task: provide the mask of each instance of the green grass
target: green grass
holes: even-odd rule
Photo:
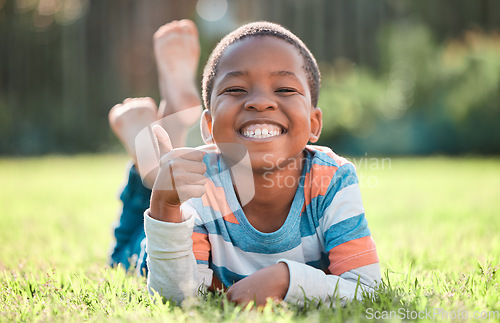
[[[143,279],[106,267],[106,255],[112,242],[111,227],[119,208],[117,194],[125,173],[126,157],[117,155],[50,157],[23,159],[0,158],[0,321],[135,320],[166,321],[296,321],[309,322],[366,320],[373,314],[386,314],[398,319],[402,314],[425,317],[425,311],[432,314],[439,309],[448,312],[434,318],[466,314],[472,319],[476,310],[484,316],[499,317],[500,311],[498,268],[500,261],[500,220],[497,213],[500,209],[500,159],[461,158],[373,159],[369,156],[355,160],[360,175],[363,198],[372,234],[376,242],[384,276],[384,285],[376,299],[350,304],[342,308],[333,309],[311,302],[302,308],[293,304],[269,305],[261,311],[240,308],[223,302],[223,295],[205,295],[180,307],[155,301],[149,298]]]

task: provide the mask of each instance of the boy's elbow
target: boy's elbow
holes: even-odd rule
[[[340,277],[352,283],[354,288],[353,292],[351,295],[350,300],[356,299],[360,300],[368,296],[368,295],[373,296],[376,292],[377,288],[381,282],[381,275],[379,263],[378,262],[373,264],[367,265],[359,268],[353,269],[340,275]]]
[[[157,293],[164,301],[169,300],[178,303],[182,302],[186,298],[196,295],[198,289],[195,282],[192,280],[186,280],[178,282],[175,282],[167,278],[166,280],[161,283],[155,281],[153,275],[148,276],[147,288],[150,295],[154,297]]]

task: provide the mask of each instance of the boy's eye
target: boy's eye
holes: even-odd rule
[[[297,91],[296,89],[292,88],[280,88],[275,91],[275,92],[280,93],[286,93],[284,94],[291,93],[296,93]]]
[[[226,89],[222,92],[225,93],[241,93],[246,91],[242,88],[232,87],[227,89]]]

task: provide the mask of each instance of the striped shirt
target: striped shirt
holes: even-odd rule
[[[208,287],[227,287],[260,269],[281,262],[286,262],[289,268],[291,281],[286,300],[303,300],[304,295],[325,299],[337,289],[339,296],[352,300],[358,280],[366,287],[373,287],[376,280],[380,280],[377,252],[368,228],[360,195],[359,184],[354,165],[325,147],[307,146],[305,150],[304,168],[287,218],[281,228],[274,232],[264,233],[257,230],[249,223],[236,196],[228,167],[220,156],[214,153],[206,154],[204,160],[207,165],[207,192],[203,197],[189,200],[183,208],[183,213],[188,213],[194,223],[192,231],[192,253],[195,259],[198,280]],[[147,217],[146,232],[148,236],[148,255],[158,249],[158,245],[150,246],[148,222],[157,221]],[[160,284],[152,289],[168,289],[172,287]],[[171,269],[164,268],[166,273]]]
[[[288,217],[280,229],[271,233],[263,233],[253,228],[246,218],[236,196],[228,169],[219,154],[208,154],[205,160],[207,164],[207,176],[210,180],[206,196],[189,201],[196,211],[196,217],[193,236],[193,251],[198,264],[212,269],[215,276],[224,286],[228,286],[262,268],[274,264],[282,258],[303,263],[332,274],[339,275],[351,269],[378,262],[375,246],[371,238],[365,217],[354,166],[345,159],[335,155],[328,147],[308,146],[306,150],[305,166]]]

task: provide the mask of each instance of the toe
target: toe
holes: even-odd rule
[[[122,104],[117,104],[113,106],[110,110],[108,114],[108,118],[110,119],[110,122],[112,118],[116,115],[117,111],[121,108]]]
[[[156,109],[157,108],[156,103],[156,101],[150,97],[143,97],[139,99],[141,99],[141,103],[146,106],[152,107]]]
[[[186,19],[184,19],[179,22],[179,23],[183,30],[187,32],[191,32],[192,33],[197,34],[198,32],[197,28],[195,24],[192,20]]]

